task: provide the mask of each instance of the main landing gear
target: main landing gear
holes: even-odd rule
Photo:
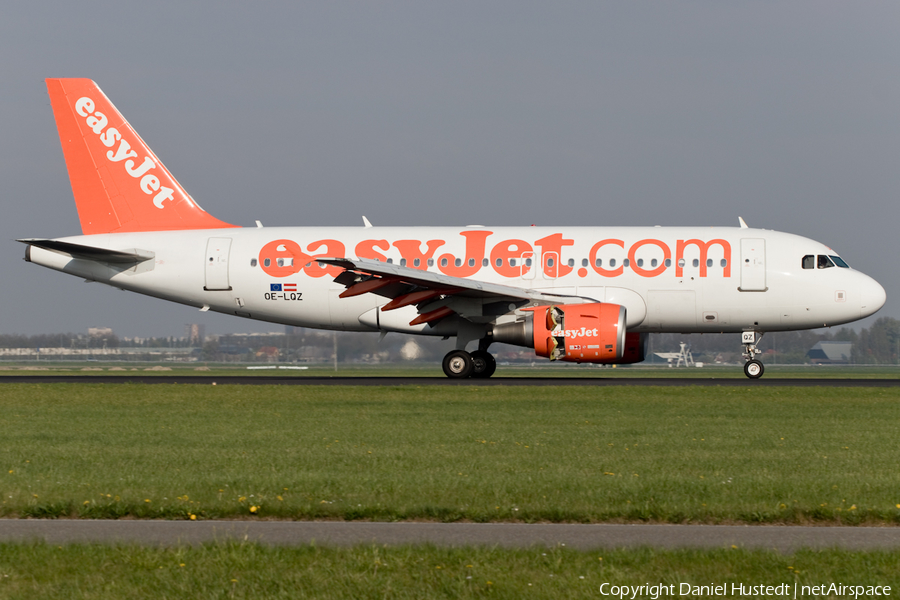
[[[469,377],[478,378],[490,378],[496,370],[496,362],[493,356],[485,350],[480,349],[470,353],[464,350],[453,350],[444,357],[442,365],[447,377],[460,379]]]
[[[743,356],[746,360],[744,367],[745,374],[748,378],[757,379],[761,377],[764,373],[764,366],[762,362],[756,359],[756,356],[762,352],[756,347],[763,334],[762,332],[748,331],[742,332],[742,344],[746,347]]]

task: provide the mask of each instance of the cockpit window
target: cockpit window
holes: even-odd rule
[[[802,269],[815,269],[815,255],[805,255],[802,259]]]
[[[849,268],[849,266],[841,257],[834,255],[829,255],[830,257],[837,266],[841,268]]]
[[[831,259],[826,255],[818,255],[817,260],[817,268],[820,269],[830,268],[835,266]]]

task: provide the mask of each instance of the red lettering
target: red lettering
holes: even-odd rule
[[[532,246],[523,240],[515,239],[501,241],[493,247],[490,256],[490,263],[494,270],[501,276],[511,278],[520,276],[528,272],[530,268],[523,265],[509,266],[510,259],[519,259],[523,254],[532,252]]]
[[[285,239],[281,239],[270,242],[263,247],[259,254],[259,262],[264,272],[272,277],[286,277],[299,272],[310,258],[302,252],[301,248],[296,242]]]
[[[440,256],[440,262],[439,267],[440,271],[448,275],[459,277],[466,277],[476,274],[482,267],[482,262],[485,256],[486,238],[492,234],[492,231],[480,230],[473,231],[464,231],[460,233],[466,240],[465,257],[459,266],[455,265],[456,257],[449,253]],[[447,264],[443,265],[445,259]]]
[[[622,275],[623,271],[623,267],[621,266],[615,269],[609,270],[601,267],[597,265],[597,253],[602,246],[611,245],[616,245],[624,249],[624,243],[622,240],[614,239],[606,239],[598,242],[592,247],[589,253],[589,259],[591,267],[600,275],[606,277],[613,277]]]
[[[427,260],[432,258],[436,249],[445,244],[444,240],[431,240],[425,243],[427,248],[425,254],[421,250],[421,242],[417,240],[396,240],[393,245],[400,251],[402,258],[406,259],[406,266],[421,270],[427,270]],[[419,259],[419,266],[415,266],[415,259]]]
[[[386,262],[387,258],[383,255],[374,249],[377,248],[385,251],[390,249],[390,243],[386,240],[363,240],[356,245],[355,252],[357,257],[382,261],[382,262]]]
[[[683,258],[685,248],[690,245],[696,245],[700,252],[700,271],[699,276],[703,278],[707,277],[707,257],[710,246],[716,244],[722,247],[724,256],[726,263],[723,273],[724,277],[730,277],[731,269],[731,246],[726,240],[720,239],[714,239],[707,242],[697,239],[692,239],[688,240],[678,240],[676,247],[676,277],[683,277],[683,268],[681,261]]]
[[[542,250],[541,255],[544,274],[549,278],[562,277],[570,273],[574,269],[566,264],[562,257],[562,248],[565,246],[574,246],[574,240],[570,239],[564,239],[561,233],[556,233],[535,241],[535,246],[540,246]],[[543,253],[555,253],[557,265],[548,265],[547,259],[543,257]]]
[[[671,259],[671,252],[667,245],[660,240],[654,239],[645,239],[637,242],[629,248],[628,256],[631,267],[636,274],[643,277],[654,277],[662,274],[665,270],[665,260]],[[657,268],[650,270],[644,269],[638,266],[635,257],[636,251],[643,246],[650,244],[655,245],[664,251],[664,260]]]
[[[327,275],[335,277],[345,270],[341,267],[330,265],[320,265],[315,259],[320,257],[341,258],[345,257],[345,247],[343,243],[337,240],[327,239],[311,243],[307,248],[307,252],[313,252],[323,247],[325,251],[309,257],[308,266],[303,267],[306,273],[309,277],[318,278]]]

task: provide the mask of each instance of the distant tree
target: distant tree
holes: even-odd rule
[[[852,362],[859,364],[897,364],[900,340],[900,321],[889,317],[882,317],[875,321],[870,328],[862,329],[858,335],[852,350]]]

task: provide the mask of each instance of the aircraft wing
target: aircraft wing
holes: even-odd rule
[[[497,304],[497,308],[487,310],[487,316],[495,316],[509,312],[509,303],[515,304],[516,308],[527,305],[567,303],[574,304],[597,301],[592,299],[578,296],[554,294],[523,288],[446,275],[369,259],[327,258],[316,258],[320,262],[333,265],[346,269],[334,281],[348,288],[339,295],[343,298],[369,293],[374,293],[392,300],[381,308],[387,311],[415,304],[420,315],[409,324],[434,323],[455,313],[470,319],[473,300],[481,307]]]

